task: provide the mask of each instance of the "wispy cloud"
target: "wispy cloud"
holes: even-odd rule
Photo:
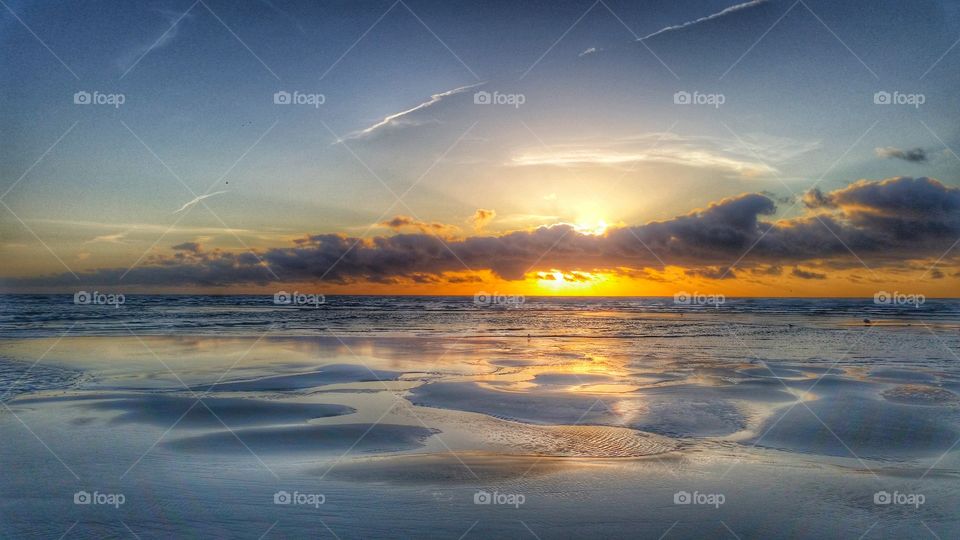
[[[353,132],[337,140],[336,143],[340,143],[346,140],[368,138],[385,129],[421,125],[430,121],[419,117],[415,114],[439,103],[446,98],[480,86],[485,83],[478,83],[472,85],[464,86],[436,94],[431,95],[429,99],[409,109],[387,116],[382,120],[364,129]]]
[[[99,243],[115,243],[113,244],[123,243],[124,240],[129,232],[130,231],[122,231],[124,232],[112,233],[114,234],[100,235],[95,237],[90,240],[84,242],[84,244]]]
[[[163,33],[155,40],[147,44],[140,45],[124,53],[116,62],[125,75],[146,55],[171,43],[177,38],[184,19],[188,19],[192,18],[190,11],[178,13],[170,10],[160,9],[153,10],[160,15],[166,22]]]
[[[188,234],[205,235],[232,234],[253,234],[254,230],[228,227],[190,227],[178,226],[171,231],[168,224],[136,223],[109,223],[78,220],[26,219],[28,223],[48,224],[60,227],[68,227],[72,229],[86,229],[114,231],[120,229],[125,230],[124,234],[128,235],[134,231],[152,234],[167,231]],[[290,236],[288,230],[282,237]]]
[[[185,203],[177,210],[173,212],[174,214],[179,213],[195,205],[201,201],[208,198],[218,195],[223,194],[229,191],[218,191],[198,196],[191,200]]]
[[[685,22],[681,24],[665,27],[652,33],[640,38],[641,41],[649,39],[664,33],[673,31],[685,28],[718,18],[726,16],[732,13],[757,6],[768,2],[770,0],[753,0],[729,7],[720,11],[700,18]]]
[[[632,164],[639,162],[655,162],[698,167],[721,169],[749,176],[774,173],[776,169],[761,163],[735,159],[707,152],[675,148],[659,148],[645,152],[622,152],[604,149],[574,149],[561,152],[524,154],[514,158],[513,163],[520,166],[543,165],[566,166],[601,165],[611,166]]]
[[[517,166],[551,165],[556,166],[621,166],[644,162],[672,164],[725,171],[748,177],[779,173],[773,164],[791,160],[820,146],[818,142],[802,142],[773,137],[756,136],[737,141],[711,137],[698,136],[694,137],[667,133],[652,133],[618,140],[580,142],[573,144],[551,146],[548,150],[542,147],[521,151],[511,159],[510,164]]]

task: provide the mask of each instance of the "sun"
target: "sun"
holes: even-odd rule
[[[573,225],[574,230],[582,234],[598,236],[603,235],[608,228],[607,222],[602,219],[597,220],[578,220],[578,222]]]
[[[547,271],[536,272],[531,276],[535,281],[538,288],[556,294],[583,294],[589,291],[606,280],[606,276],[595,273],[579,271],[563,271],[552,269]]]

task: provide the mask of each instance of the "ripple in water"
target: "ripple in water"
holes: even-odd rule
[[[0,401],[8,401],[20,395],[46,390],[65,389],[75,387],[82,379],[82,372],[38,364],[33,365],[25,362],[0,359]]]

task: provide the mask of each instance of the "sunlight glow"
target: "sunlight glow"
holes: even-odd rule
[[[582,234],[599,236],[604,234],[608,227],[608,223],[604,220],[600,219],[595,221],[589,220],[580,221],[577,223],[573,224],[574,230]]]
[[[577,271],[564,272],[554,269],[547,271],[537,272],[532,276],[536,281],[538,288],[544,289],[555,293],[572,292],[579,294],[584,294],[601,283],[607,281],[607,276],[602,274]]]

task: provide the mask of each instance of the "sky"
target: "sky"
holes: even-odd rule
[[[417,1],[231,2],[212,0],[141,2],[4,2],[0,14],[0,141],[0,291],[66,292],[95,287],[124,292],[267,292],[293,288],[330,293],[409,294],[475,294],[480,290],[522,294],[671,295],[680,290],[751,296],[869,296],[884,290],[953,297],[960,288],[960,121],[960,6],[950,1],[551,1],[513,2]]]

